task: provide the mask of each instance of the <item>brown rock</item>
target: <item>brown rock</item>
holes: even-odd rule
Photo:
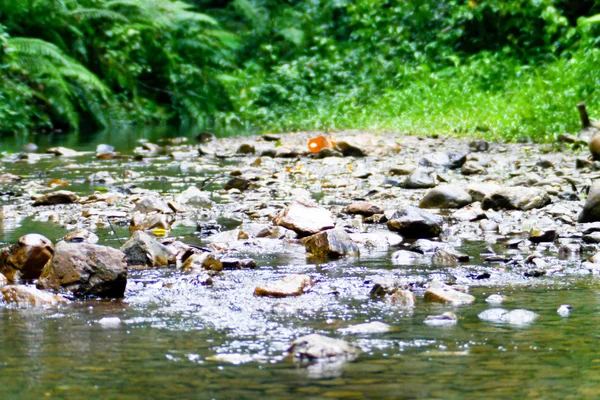
[[[307,275],[294,274],[283,277],[285,278],[263,287],[255,287],[254,296],[279,297],[283,297],[298,296],[304,293],[305,288],[314,284],[311,278]]]
[[[360,253],[358,247],[346,232],[340,228],[323,231],[303,239],[307,252],[313,256],[318,257],[322,257],[337,258],[350,255],[359,255]]]
[[[35,206],[53,205],[62,204],[69,204],[77,202],[80,198],[72,192],[63,190],[54,192],[44,195],[36,199],[33,204]]]
[[[182,267],[183,271],[191,271],[198,272],[202,270],[206,270],[219,271],[223,270],[223,264],[214,254],[207,252],[200,253],[196,253],[186,259]]]
[[[292,230],[302,237],[311,235],[327,229],[333,228],[335,224],[329,211],[310,203],[303,201],[298,200],[294,201],[279,213],[273,220],[274,225],[281,226]]]
[[[362,215],[367,217],[371,216],[375,214],[383,214],[384,210],[377,205],[371,202],[365,201],[361,201],[363,202],[358,202],[350,204],[347,208],[346,212],[349,214],[357,214]]]
[[[0,250],[0,272],[11,282],[22,280],[30,280],[37,279],[40,275],[42,270],[48,261],[51,259],[54,252],[54,247],[51,241],[43,236],[38,234],[29,234],[21,237],[16,244]]]
[[[475,297],[471,295],[457,291],[450,287],[442,284],[433,285],[426,290],[424,298],[427,301],[445,303],[449,303],[455,305],[471,304],[475,301]]]
[[[396,290],[387,300],[390,304],[402,307],[414,307],[416,303],[416,297],[414,293],[409,290]]]
[[[29,307],[45,307],[68,303],[68,301],[62,296],[41,291],[33,287],[18,285],[9,285],[0,289],[4,302],[15,305],[22,308]]]

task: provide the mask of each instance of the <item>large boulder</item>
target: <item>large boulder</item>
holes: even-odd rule
[[[292,230],[302,237],[312,235],[323,230],[334,228],[335,224],[330,212],[311,203],[304,201],[300,201],[296,200],[281,211],[273,220],[274,225],[281,226]]]
[[[389,218],[387,225],[389,230],[397,232],[405,238],[425,238],[436,237],[440,235],[442,228],[442,218],[428,211],[412,206],[405,206],[392,214]]]
[[[70,243],[62,241],[56,245],[54,257],[43,269],[37,284],[38,288],[57,291],[64,290],[71,293],[77,297],[97,296],[107,298],[120,298],[124,296],[127,279],[127,271],[124,253],[117,249],[86,243]]]
[[[313,256],[318,257],[322,257],[337,258],[350,255],[359,255],[360,253],[358,247],[350,237],[347,232],[340,228],[337,228],[320,232],[305,238],[303,240],[307,252]]]
[[[583,223],[600,221],[600,180],[595,181],[589,191],[588,196],[583,208],[578,217],[579,222]]]
[[[458,186],[454,185],[441,185],[430,190],[420,202],[419,207],[424,208],[460,208],[469,204],[472,202],[472,198],[465,190]]]
[[[292,342],[287,352],[295,358],[312,360],[334,358],[338,357],[351,359],[357,356],[360,352],[360,348],[350,344],[345,341],[324,336],[317,334],[313,334],[301,337]]]
[[[54,252],[54,247],[51,241],[42,235],[36,234],[28,234],[21,237],[16,244],[7,247],[0,250],[0,273],[4,274],[9,282],[15,282],[21,280],[33,280],[38,278],[47,262],[51,259]]]
[[[175,254],[167,247],[158,242],[152,235],[142,231],[136,231],[120,249],[125,254],[127,265],[134,266],[147,266],[151,267],[162,266],[167,266],[176,262]]]
[[[42,291],[30,286],[18,285],[9,285],[0,289],[0,293],[3,301],[8,304],[14,305],[21,308],[36,307],[46,307],[69,303],[68,301],[62,296]]]
[[[497,210],[501,209],[514,210],[521,210],[525,211],[546,206],[551,200],[546,191],[538,188],[528,187],[505,187],[507,188],[502,188],[484,198],[482,202],[482,207],[484,210],[491,209]]]

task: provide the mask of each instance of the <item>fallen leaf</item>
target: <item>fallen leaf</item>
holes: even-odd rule
[[[61,179],[52,179],[48,181],[47,184],[49,187],[60,186],[69,186],[69,184],[68,182]]]

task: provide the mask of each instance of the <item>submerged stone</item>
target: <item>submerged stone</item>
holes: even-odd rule
[[[424,322],[426,325],[433,326],[447,326],[456,325],[458,318],[454,313],[450,312],[446,312],[440,315],[433,315],[427,316]]]
[[[360,348],[340,339],[336,339],[317,334],[313,334],[301,337],[293,341],[287,352],[295,358],[312,360],[333,358],[340,357],[352,359],[360,353]]]
[[[499,323],[505,323],[518,326],[531,324],[539,316],[534,312],[522,309],[511,310],[510,312],[504,309],[498,308],[492,309],[486,310],[478,314],[479,319],[490,322]]]

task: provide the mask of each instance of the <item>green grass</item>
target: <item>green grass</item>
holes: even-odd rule
[[[435,72],[408,70],[387,88],[375,89],[366,86],[353,88],[343,87],[329,93],[306,98],[283,106],[256,107],[247,109],[244,116],[258,129],[274,131],[360,129],[391,130],[420,134],[434,133],[467,135],[511,141],[529,139],[538,142],[552,142],[558,134],[566,132],[577,133],[580,127],[576,104],[585,99],[590,116],[600,115],[600,72],[597,66],[600,61],[600,48],[578,52],[570,58],[561,58],[536,66],[521,65],[509,59],[504,61],[497,56],[481,56],[469,61],[466,65]]]

